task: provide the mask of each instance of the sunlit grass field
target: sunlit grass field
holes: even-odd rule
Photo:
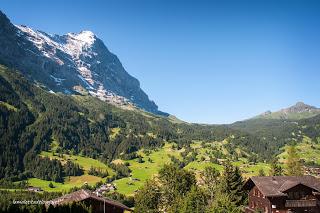
[[[31,187],[32,186],[40,187],[42,190],[50,192],[68,192],[71,188],[76,187],[80,187],[84,185],[85,182],[89,185],[94,185],[98,182],[103,180],[102,178],[86,174],[81,176],[76,176],[66,177],[64,181],[64,183],[60,183],[56,182],[43,180],[36,178],[32,178],[28,179],[28,183]],[[52,183],[54,187],[50,189],[49,184]]]
[[[125,178],[118,180],[114,181],[118,189],[118,192],[128,195],[132,195],[137,190],[145,183],[145,181],[151,178],[158,173],[159,169],[165,164],[169,164],[171,161],[169,156],[172,155],[180,159],[181,159],[180,153],[185,150],[174,150],[172,147],[174,143],[166,143],[164,147],[158,150],[154,151],[147,157],[141,150],[139,153],[143,158],[144,162],[139,164],[136,159],[127,161],[117,160],[114,162],[127,162],[131,165],[129,167],[132,171],[132,177]],[[198,153],[197,160],[189,163],[185,168],[196,173],[197,177],[199,177],[199,172],[203,171],[207,166],[213,167],[222,173],[223,169],[223,166],[218,164],[200,160],[201,156],[205,155],[205,149],[209,148],[202,148],[201,143],[197,142],[190,147],[198,149]],[[247,162],[247,159],[243,158],[236,162],[232,162],[234,165],[239,166],[243,173],[244,177],[254,176],[259,174],[259,170],[263,170],[267,174],[269,173],[270,167],[267,163],[258,163],[254,165]],[[152,163],[148,161],[148,157],[151,159]]]
[[[170,155],[182,160],[181,153],[186,150],[183,148],[179,150],[173,147],[176,145],[173,143],[166,143],[163,147],[147,152],[140,150],[137,154],[141,156],[144,162],[139,163],[138,159],[126,160],[117,159],[112,162],[115,163],[129,163],[129,167],[131,170],[131,176],[113,181],[117,188],[117,192],[127,195],[132,195],[140,188],[141,188],[148,179],[152,179],[165,164],[171,163]],[[44,190],[49,192],[56,191],[67,191],[74,187],[82,187],[84,184],[93,185],[100,181],[105,182],[106,178],[103,179],[99,177],[88,175],[88,170],[92,167],[99,168],[107,170],[110,177],[116,173],[110,167],[96,159],[76,155],[64,154],[61,158],[58,154],[54,154],[56,149],[56,144],[52,143],[51,151],[47,152],[41,152],[40,155],[52,159],[60,160],[62,164],[66,163],[68,159],[78,164],[82,167],[85,175],[73,177],[73,176],[65,178],[64,183],[59,183],[32,178],[28,180],[30,186],[35,186],[40,187]],[[210,162],[206,153],[213,147],[218,148],[224,154],[228,155],[228,150],[223,146],[229,142],[225,141],[206,143],[205,146],[199,141],[194,141],[190,147],[197,152],[196,160],[189,163],[184,168],[195,173],[198,178],[201,172],[208,166],[216,168],[218,171],[223,172],[223,166],[219,164]],[[245,178],[256,175],[258,175],[261,169],[268,175],[270,168],[269,164],[263,163],[250,164],[247,159],[243,157],[238,159],[237,161],[232,161],[232,164],[239,167]],[[112,134],[117,134],[120,129],[114,129]],[[53,182],[54,188],[49,187],[50,182]],[[237,153],[243,150],[236,150]]]
[[[146,180],[151,178],[158,173],[159,169],[165,164],[169,164],[171,161],[169,155],[172,155],[179,158],[179,153],[184,150],[177,151],[172,149],[172,144],[166,143],[164,147],[156,151],[152,151],[152,152],[148,157],[142,150],[137,153],[142,156],[144,161],[143,163],[138,163],[137,159],[130,160],[126,161],[131,165],[129,167],[132,171],[132,177],[125,178],[118,180],[114,181],[118,189],[118,192],[125,194],[133,194],[135,190],[139,189],[143,185]],[[148,161],[148,158],[150,158],[151,162]],[[134,179],[140,179],[138,180],[132,180]],[[119,162],[118,160],[114,162]]]
[[[302,142],[296,145],[296,147],[299,157],[308,163],[315,163],[319,165],[320,165],[320,144],[317,144],[311,141],[311,139],[307,137],[304,137]],[[286,160],[287,156],[287,152],[288,146],[284,146],[286,147],[282,148],[282,152],[279,156],[279,159],[283,164]]]
[[[48,157],[51,159],[54,159],[61,160],[59,161],[63,164],[67,162],[67,160],[69,160],[80,165],[85,172],[86,172],[92,167],[103,169],[108,171],[109,175],[113,175],[114,173],[114,171],[109,167],[105,164],[97,160],[92,158],[79,156],[77,155],[63,154],[63,156],[62,158],[57,155],[59,154],[55,154],[54,156],[53,152],[48,152],[42,151],[39,156]]]

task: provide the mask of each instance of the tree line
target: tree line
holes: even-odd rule
[[[165,165],[159,172],[158,176],[155,178],[146,182],[146,183],[135,196],[135,212],[141,213],[150,212],[154,213],[159,212],[175,212],[180,213],[195,212],[199,213],[224,212],[231,212],[238,213],[242,212],[242,206],[246,204],[246,193],[243,189],[243,180],[239,168],[234,166],[229,162],[227,162],[224,167],[224,171],[221,173],[212,167],[206,167],[201,174],[201,183],[197,185],[196,177],[193,172],[181,169],[174,165]]]

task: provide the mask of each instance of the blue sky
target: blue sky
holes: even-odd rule
[[[0,4],[0,9],[16,24],[24,24],[51,33],[64,34],[68,32],[78,32],[85,29],[93,31],[102,39],[110,50],[117,55],[129,73],[139,79],[142,87],[149,97],[157,103],[160,109],[187,121],[205,123],[229,123],[251,117],[268,110],[277,110],[301,101],[319,107],[320,74],[320,5],[317,1],[273,0],[265,1],[261,0],[211,1],[143,0],[85,1],[31,1],[3,0]]]

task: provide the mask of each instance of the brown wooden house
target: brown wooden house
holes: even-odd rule
[[[245,187],[249,192],[249,205],[245,209],[245,213],[251,213],[259,211],[265,213],[303,213],[307,212],[314,213],[320,213],[320,180],[312,176],[267,176],[265,177],[252,177],[245,183]]]
[[[88,206],[92,206],[92,212],[97,213],[122,213],[125,211],[133,211],[133,210],[126,206],[116,201],[98,196],[90,191],[86,190],[81,190],[77,191],[49,201],[46,203],[47,207],[52,204],[55,208],[57,206],[69,204],[75,202],[82,202]]]

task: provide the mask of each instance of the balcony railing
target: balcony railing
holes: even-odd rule
[[[285,207],[289,208],[300,207],[317,207],[315,206],[320,205],[320,202],[317,200],[286,200]]]

